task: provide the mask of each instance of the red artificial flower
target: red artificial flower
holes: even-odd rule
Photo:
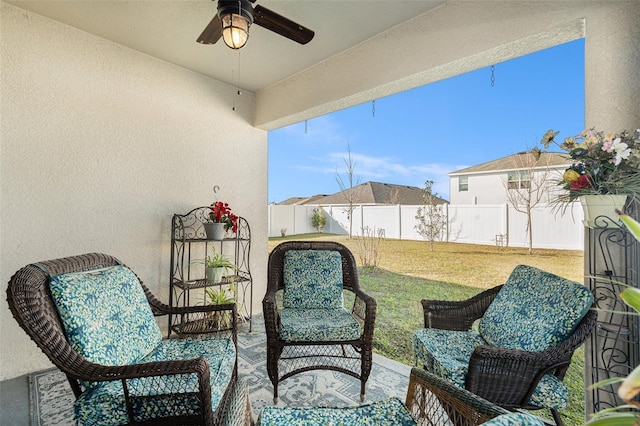
[[[224,203],[220,201],[216,201],[210,208],[209,216],[212,221],[216,223],[223,223],[226,225],[224,226],[225,232],[231,228],[233,233],[237,232],[238,226],[238,216],[232,213],[228,203]]]
[[[572,192],[573,191],[575,191],[592,187],[592,182],[590,176],[586,174],[584,174],[577,177],[579,178],[575,180],[571,182],[570,183]]]

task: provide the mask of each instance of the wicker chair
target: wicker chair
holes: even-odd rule
[[[274,402],[278,400],[278,383],[296,374],[316,369],[329,369],[347,374],[361,380],[361,400],[365,395],[365,385],[372,367],[372,345],[376,306],[375,300],[360,289],[354,257],[345,246],[334,242],[305,242],[292,241],[279,244],[269,255],[267,292],[263,300],[263,308],[267,341],[267,370],[274,389]],[[352,306],[350,312],[344,308],[343,291],[345,299]]]
[[[413,344],[417,362],[426,369],[504,408],[535,410],[549,408],[557,425],[562,425],[559,410],[568,402],[567,388],[562,382],[570,364],[574,351],[583,344],[595,327],[597,312],[592,309],[593,297],[590,291],[582,285],[532,267],[521,265],[514,269],[506,284],[485,291],[465,301],[422,300],[425,328],[414,332]],[[480,326],[473,327],[476,320]]]
[[[171,307],[159,302],[129,269],[112,256],[94,253],[31,264],[21,269],[11,278],[7,291],[8,303],[13,316],[34,342],[67,377],[76,398],[74,405],[75,416],[79,424],[152,424],[156,425],[183,424],[215,425],[230,422],[227,408],[231,403],[237,376],[236,305],[203,306],[184,308]],[[227,326],[214,337],[163,340],[154,317],[170,313],[204,320],[215,312],[229,319]]]

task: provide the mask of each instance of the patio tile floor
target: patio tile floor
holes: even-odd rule
[[[30,426],[29,381],[29,375],[25,375],[0,382],[0,425],[23,426]],[[374,354],[374,368],[367,384],[367,396],[370,396],[369,387],[369,383],[375,382],[375,376],[377,373],[376,365],[384,369],[388,369],[400,374],[408,379],[411,368],[412,367],[384,357],[380,355]],[[272,395],[273,390],[269,384],[268,388],[264,386],[258,389],[252,389],[251,392],[257,392],[265,396]],[[406,391],[406,385],[401,389],[390,389],[390,394],[399,396],[402,400]],[[254,329],[253,333],[264,333],[262,322],[258,321],[254,325]],[[248,333],[247,328],[240,326],[240,333]],[[261,407],[254,406],[254,412],[258,412]],[[359,400],[358,396],[354,393],[354,400]],[[241,376],[242,374],[242,366],[239,366]]]

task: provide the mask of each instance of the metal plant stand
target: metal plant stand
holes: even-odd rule
[[[587,418],[593,413],[609,407],[617,406],[623,403],[617,394],[618,383],[589,389],[590,385],[606,379],[624,377],[630,373],[640,361],[640,323],[638,315],[629,315],[633,312],[618,296],[625,286],[640,287],[640,245],[631,234],[614,219],[600,215],[595,221],[595,226],[585,228],[585,282],[594,294],[598,310],[598,326],[585,346],[585,368],[586,410]]]
[[[172,221],[171,238],[171,260],[169,306],[191,306],[199,304],[210,303],[205,293],[208,288],[234,295],[240,320],[248,322],[250,332],[252,327],[251,321],[252,315],[253,283],[250,268],[250,256],[251,234],[248,222],[242,217],[238,218],[238,229],[236,233],[221,240],[208,240],[203,224],[209,219],[209,207],[198,207],[185,214],[174,214]],[[196,317],[169,315],[169,334],[201,334],[217,331],[211,328],[212,320]],[[212,254],[212,248],[223,254],[234,263],[236,270],[222,278],[218,283],[205,278],[203,259]]]

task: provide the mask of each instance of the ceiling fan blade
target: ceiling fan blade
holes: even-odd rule
[[[312,40],[315,32],[278,14],[270,10],[259,5],[254,7],[254,24],[258,25],[301,44],[305,44]]]
[[[220,19],[217,14],[214,17],[206,27],[200,36],[198,37],[197,42],[203,44],[215,44],[220,38],[222,34],[222,23]]]

